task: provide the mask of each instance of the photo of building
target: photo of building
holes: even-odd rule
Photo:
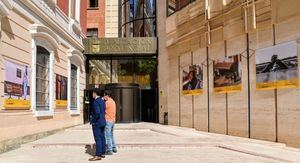
[[[27,110],[30,106],[30,87],[29,85],[30,81],[30,77],[29,75],[31,71],[29,70],[27,66],[18,65],[13,63],[14,62],[5,61],[5,66],[4,87],[4,99],[5,97],[4,103],[4,107],[7,108],[14,108],[18,109],[23,108],[27,108]]]
[[[223,92],[240,91],[241,89],[241,79],[242,75],[241,62],[241,56],[239,55],[235,55],[233,56],[227,57],[223,59],[218,59],[214,61],[214,88],[215,92]]]

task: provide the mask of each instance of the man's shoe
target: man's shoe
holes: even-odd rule
[[[105,155],[100,155],[101,158],[105,158]]]
[[[114,147],[112,151],[114,152],[112,153],[117,153],[117,149],[115,148]]]
[[[109,151],[108,151],[104,154],[107,155],[113,155],[113,152]]]
[[[89,161],[97,161],[102,159],[102,158],[98,156],[95,156],[91,158],[90,157]]]

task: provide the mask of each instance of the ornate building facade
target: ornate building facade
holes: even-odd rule
[[[85,37],[86,21],[86,2],[78,0],[2,0],[0,3],[0,19],[1,23],[0,48],[0,76],[1,81],[0,86],[0,92],[1,96],[0,105],[0,129],[1,127],[0,140],[1,144],[7,140],[13,140],[15,144],[22,142],[22,137],[28,135],[32,135],[72,126],[82,124],[83,91],[85,88],[85,58],[82,53],[84,49],[81,38]]]

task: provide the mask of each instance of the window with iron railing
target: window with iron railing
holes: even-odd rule
[[[75,65],[71,64],[71,98],[70,109],[73,110],[77,110],[77,91],[78,89],[77,87],[78,83],[77,85],[78,80],[77,78],[78,74],[77,73],[78,69]]]
[[[45,49],[43,47],[37,46],[36,65],[36,109],[37,111],[46,110],[46,111],[49,110],[50,100],[49,101],[50,97],[49,95],[50,93],[50,81],[50,53]]]

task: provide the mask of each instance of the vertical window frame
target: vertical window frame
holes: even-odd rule
[[[54,83],[53,75],[54,69],[54,51],[48,43],[42,42],[38,40],[33,39],[32,42],[33,51],[32,52],[33,55],[32,60],[32,65],[33,69],[32,70],[32,86],[31,95],[32,93],[31,102],[31,107],[33,112],[36,117],[51,116],[55,115],[54,114],[55,107],[54,104]],[[49,89],[49,106],[47,110],[46,109],[42,110],[37,109],[37,89],[36,91],[37,84],[37,80],[36,82],[37,73],[36,68],[37,70],[37,59],[38,47],[41,47],[45,49],[49,54]]]
[[[70,110],[77,110],[78,106],[78,102],[77,104],[78,98],[77,94],[78,90],[78,67],[76,65],[72,64],[71,65],[71,70],[70,68],[71,73],[70,77],[71,83],[70,88],[71,86],[70,103]],[[74,94],[75,91],[75,96]]]
[[[68,96],[68,110],[71,115],[80,115],[80,66],[77,64],[73,62],[71,58],[69,58],[68,61]],[[76,105],[74,108],[72,105],[72,65],[73,65],[77,68],[76,73],[76,94]]]
[[[49,111],[50,109],[50,102],[51,104],[50,97],[50,55],[51,55],[49,51],[43,47],[41,46],[37,46],[36,55],[36,67],[35,65],[36,78],[35,95],[37,98],[36,97],[35,103],[36,107],[36,111]],[[39,63],[38,59],[40,58],[42,59],[46,59],[45,65],[42,64],[44,63]],[[45,96],[44,103],[43,102],[38,100],[39,99],[38,97],[42,97]],[[41,74],[38,73],[38,69],[45,69],[41,71]],[[38,83],[42,84],[41,85],[41,89],[40,91],[38,87],[39,85]],[[43,88],[43,84],[44,86],[46,88]],[[42,74],[45,73],[45,76]],[[44,51],[44,53],[41,52]]]
[[[87,38],[97,38],[100,36],[98,35],[99,29],[97,28],[88,28],[87,31]],[[90,32],[94,33],[91,35],[90,34],[89,36]],[[96,33],[96,35],[93,34]]]
[[[91,6],[91,2],[92,0],[88,0],[90,1],[89,2],[88,8],[92,9],[95,8],[99,8],[99,0],[93,0],[94,2],[96,4],[93,6]]]

